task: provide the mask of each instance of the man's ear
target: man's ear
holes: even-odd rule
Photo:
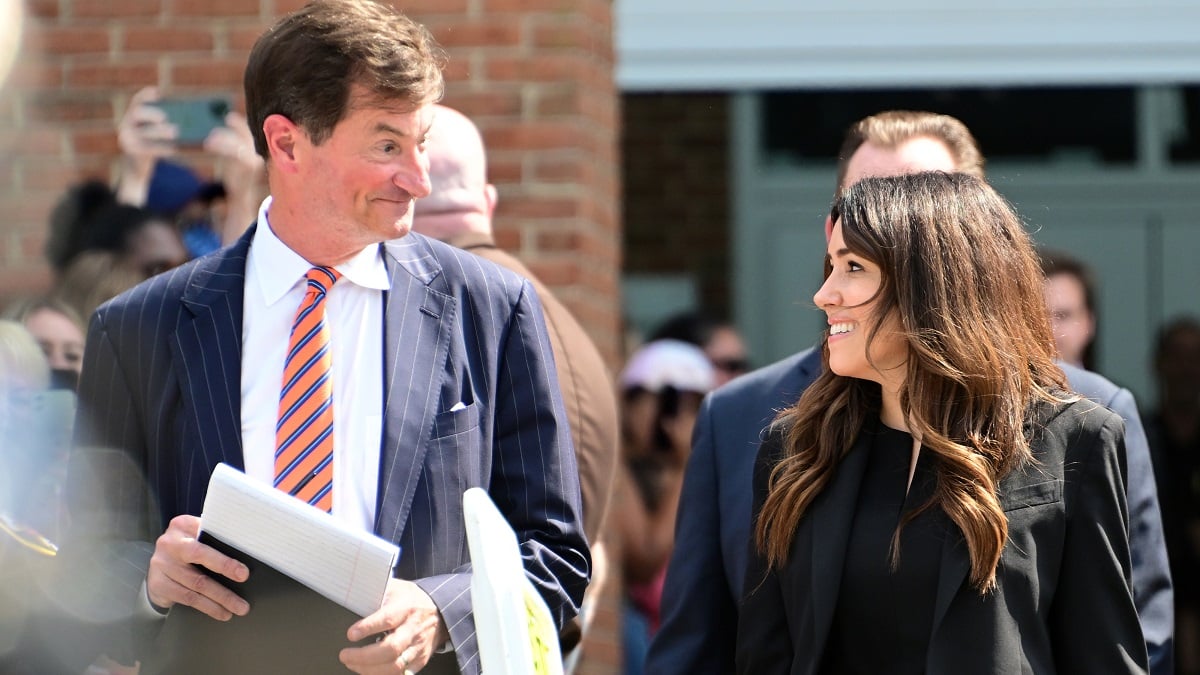
[[[493,184],[487,183],[484,190],[486,205],[486,212],[489,219],[493,216],[498,200],[498,192],[496,188]]]
[[[303,137],[303,131],[288,118],[280,114],[271,114],[263,121],[263,130],[272,167],[283,172],[294,173],[296,169],[296,144]]]

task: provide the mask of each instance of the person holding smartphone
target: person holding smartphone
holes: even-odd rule
[[[264,161],[255,151],[250,129],[244,114],[231,110],[228,100],[219,97],[165,98],[156,87],[148,86],[135,93],[118,126],[118,140],[122,155],[121,168],[116,187],[117,199],[123,203],[151,208],[175,219],[190,253],[194,257],[208,253],[237,239],[256,218],[259,203],[264,195]],[[174,160],[180,151],[199,149],[216,157],[221,181],[207,183],[199,178],[194,170]]]

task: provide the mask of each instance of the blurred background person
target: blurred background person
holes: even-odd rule
[[[701,348],[715,369],[714,387],[718,387],[750,369],[745,343],[737,329],[730,322],[718,319],[702,310],[691,310],[669,317],[650,334],[648,342],[666,339],[688,342]]]
[[[1163,519],[1175,592],[1178,674],[1183,675],[1200,675],[1200,320],[1193,316],[1181,316],[1170,321],[1160,330],[1156,344],[1153,368],[1158,387],[1158,407],[1146,418],[1146,430],[1155,462],[1160,496],[1163,502]]]
[[[48,389],[50,376],[48,364],[33,337],[16,321],[0,320],[0,438],[6,439],[0,454],[0,673],[28,674],[57,671],[48,669],[44,660],[46,644],[40,640],[37,624],[44,601],[39,592],[40,581],[47,572],[57,550],[49,531],[45,516],[32,520],[47,505],[32,492],[32,486],[44,484],[41,467],[44,458],[41,445],[30,431],[35,414],[44,403],[41,397]]]
[[[497,189],[487,180],[487,159],[483,139],[476,125],[467,116],[447,106],[436,105],[434,122],[426,145],[432,194],[415,202],[412,231],[444,241],[511,270],[529,280],[541,301],[576,456],[581,487],[585,534],[591,549],[593,572],[579,617],[568,623],[559,639],[569,666],[579,660],[582,651],[571,649],[581,640],[595,614],[597,599],[605,588],[603,572],[608,569],[604,525],[619,459],[618,407],[612,377],[596,345],[568,309],[518,258],[497,246],[494,238],[493,219],[499,199]]]
[[[49,234],[45,249],[46,257],[60,277],[80,254],[92,251],[105,251],[118,256],[124,264],[141,271],[143,277],[147,278],[182,264],[191,258],[172,222],[154,211],[118,202],[107,186],[97,181],[89,181],[69,189],[56,207],[51,217]]]
[[[121,152],[121,166],[115,190],[117,200],[122,203],[146,208],[175,221],[192,257],[206,254],[234,241],[256,219],[259,204],[265,195],[263,159],[255,152],[253,139],[245,115],[231,110],[225,117],[225,126],[216,128],[204,140],[200,148],[219,159],[220,181],[204,181],[190,168],[171,158],[179,153],[178,128],[169,120],[165,111],[153,104],[161,98],[157,87],[144,87],[134,94],[118,126],[118,141]]]
[[[1066,363],[1095,372],[1097,323],[1097,304],[1095,279],[1089,267],[1080,260],[1062,251],[1046,251],[1041,254],[1042,268],[1046,278],[1044,295],[1051,319],[1053,334],[1061,359]]]
[[[85,335],[85,327],[78,311],[60,299],[52,296],[16,302],[5,311],[4,318],[21,322],[43,351],[51,371],[51,387],[74,390],[82,365]]]
[[[648,342],[633,353],[619,376],[623,461],[618,473],[612,518],[613,526],[619,534],[623,576],[626,586],[626,604],[623,614],[623,643],[625,658],[625,675],[641,674],[650,639],[658,628],[663,579],[674,542],[674,527],[685,465],[690,454],[692,433],[703,396],[714,387],[717,373],[702,349],[684,341],[666,339]]]

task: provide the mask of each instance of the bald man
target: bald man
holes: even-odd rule
[[[497,202],[497,189],[487,182],[485,149],[479,130],[466,116],[451,108],[438,104],[426,147],[430,158],[431,195],[417,201],[413,227],[416,232],[444,241],[509,269],[530,280],[541,300],[576,453],[582,491],[585,533],[592,546],[593,565],[599,570],[603,555],[596,546],[612,490],[618,454],[617,404],[610,374],[596,346],[570,312],[519,260],[498,248],[493,239],[492,218]]]

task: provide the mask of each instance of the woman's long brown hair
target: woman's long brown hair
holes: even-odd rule
[[[935,458],[936,488],[931,501],[902,520],[892,541],[892,563],[898,561],[900,528],[925,508],[940,508],[962,532],[970,555],[970,583],[983,594],[995,586],[995,571],[1007,538],[1007,520],[996,496],[999,479],[1032,459],[1025,427],[1037,402],[1067,401],[1065,376],[1057,365],[1043,294],[1043,279],[1031,239],[1009,205],[983,181],[966,175],[934,172],[863,180],[846,190],[832,207],[833,220],[840,222],[847,249],[879,265],[883,273],[867,344],[876,339],[883,317],[894,316],[907,343],[906,378],[900,393],[900,405],[912,433]],[[798,523],[815,498],[829,484],[839,464],[869,420],[879,415],[880,385],[870,381],[839,376],[828,370],[828,345],[823,345],[825,368],[794,406],[781,412],[775,422],[783,436],[784,455],[771,472],[769,492],[755,526],[756,543],[772,567],[781,567],[787,558]]]

